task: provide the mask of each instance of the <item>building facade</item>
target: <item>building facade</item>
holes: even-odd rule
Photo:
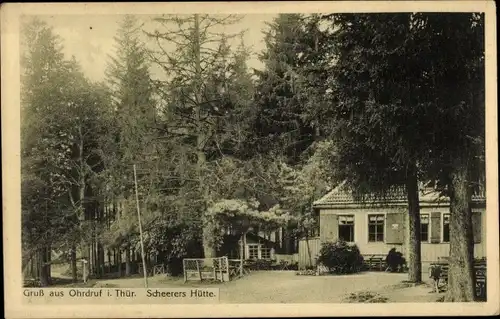
[[[406,256],[408,241],[408,206],[405,193],[401,191],[395,191],[383,198],[368,199],[355,196],[341,184],[313,204],[318,215],[319,227],[319,236],[307,240],[303,239],[299,245],[299,267],[306,267],[314,263],[322,243],[342,239],[347,242],[357,244],[362,255],[379,254],[387,254],[392,247]],[[449,228],[450,212],[449,198],[440,196],[436,191],[423,189],[420,193],[420,217],[421,259],[424,264],[436,261],[441,257],[447,257],[449,253],[450,227]],[[485,257],[486,251],[486,205],[484,196],[474,196],[471,204],[474,241],[474,253],[477,258]]]

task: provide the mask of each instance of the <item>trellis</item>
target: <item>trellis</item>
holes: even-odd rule
[[[184,281],[194,281],[211,280],[215,280],[223,282],[230,280],[229,275],[229,266],[228,259],[225,255],[224,257],[208,258],[189,258],[183,259],[183,263]]]

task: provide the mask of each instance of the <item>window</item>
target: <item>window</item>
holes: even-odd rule
[[[234,249],[230,250],[228,255],[229,259],[239,259],[239,249]]]
[[[340,217],[339,215],[339,238],[347,242],[354,242],[354,215],[344,215],[346,216],[341,215]]]
[[[271,248],[265,247],[261,247],[261,259],[271,259]]]
[[[429,240],[429,214],[421,214],[420,217],[420,240],[423,242],[428,242]]]
[[[368,240],[370,242],[383,242],[384,240],[384,219],[385,219],[383,214],[379,214],[375,215],[369,215],[368,227],[368,231],[369,235]]]
[[[258,259],[259,256],[258,255],[259,245],[257,244],[249,244],[248,247],[248,259]]]
[[[450,214],[443,214],[443,242],[447,242],[446,243],[450,241],[450,224],[449,226],[450,220]]]

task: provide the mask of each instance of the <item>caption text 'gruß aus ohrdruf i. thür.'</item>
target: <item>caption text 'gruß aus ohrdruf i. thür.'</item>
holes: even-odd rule
[[[111,298],[115,299],[130,298],[161,298],[202,299],[207,298],[209,299],[218,298],[218,289],[183,288],[161,289],[135,289],[113,288],[92,288],[54,289],[31,289],[24,289],[22,294],[26,297],[33,298],[41,297],[44,298],[58,297],[89,298]]]

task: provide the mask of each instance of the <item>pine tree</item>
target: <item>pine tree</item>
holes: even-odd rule
[[[474,272],[473,265],[474,249],[470,203],[475,192],[484,192],[485,163],[484,159],[485,149],[484,138],[485,108],[484,15],[472,13],[460,13],[441,15],[429,14],[415,14],[416,27],[414,31],[416,40],[426,45],[421,45],[423,66],[425,72],[422,80],[424,91],[420,103],[434,106],[426,109],[428,131],[433,132],[427,137],[428,148],[425,164],[426,177],[435,183],[436,187],[450,198],[450,261],[448,289],[445,300],[455,302],[474,301]],[[446,55],[436,54],[437,50],[448,53]]]
[[[140,37],[142,33],[141,25],[135,16],[127,15],[123,19],[115,37],[115,47],[116,55],[109,57],[110,61],[106,73],[106,81],[111,93],[114,122],[112,126],[113,130],[108,138],[107,170],[110,177],[109,188],[114,191],[109,195],[112,203],[118,206],[118,213],[120,217],[114,226],[119,226],[110,230],[115,234],[104,234],[108,242],[119,243],[118,246],[125,251],[126,259],[126,275],[131,275],[131,255],[134,250],[132,243],[136,242],[137,224],[137,217],[130,208],[126,208],[134,198],[133,165],[137,165],[140,172],[138,182],[143,201],[149,201],[143,196],[156,194],[158,185],[156,184],[160,157],[160,149],[155,140],[156,103],[153,97],[147,52],[144,44]],[[125,219],[131,219],[124,224],[120,223]],[[121,237],[124,233],[129,235]]]
[[[232,137],[226,134],[226,121],[238,103],[229,103],[227,92],[229,85],[228,80],[230,69],[230,46],[228,42],[239,34],[218,33],[216,28],[223,28],[234,24],[239,18],[232,16],[222,17],[196,14],[187,16],[164,16],[154,19],[159,28],[146,34],[157,42],[157,48],[151,52],[151,59],[165,71],[165,80],[157,80],[155,87],[164,103],[166,108],[162,116],[164,136],[177,145],[174,157],[179,157],[181,168],[183,172],[177,187],[177,196],[183,197],[182,210],[187,210],[185,217],[196,212],[191,221],[203,230],[202,238],[205,257],[213,257],[216,253],[215,248],[210,243],[210,227],[194,222],[204,220],[203,216],[210,198],[210,182],[207,178],[212,161],[225,155],[219,147],[228,141],[220,139]],[[167,50],[163,47],[167,45],[175,46],[173,50]]]
[[[255,145],[260,151],[283,154],[293,163],[299,162],[301,153],[309,147],[315,139],[315,131],[314,122],[307,114],[306,107],[313,99],[313,94],[306,93],[305,80],[307,73],[306,69],[312,65],[311,54],[317,43],[313,40],[314,36],[307,31],[305,19],[302,15],[294,14],[281,14],[269,24],[265,36],[266,49],[259,57],[264,64],[264,71],[256,71],[258,78],[256,93],[256,102],[259,107],[255,129],[256,135],[258,141]],[[272,149],[279,145],[279,149]]]
[[[48,25],[35,18],[23,24],[23,37],[22,48],[24,53],[22,65],[23,70],[22,83],[22,118],[23,180],[23,195],[27,232],[45,250],[42,254],[42,282],[47,285],[50,269],[50,247],[57,246],[63,249],[71,249],[73,279],[76,280],[76,259],[77,247],[86,233],[84,220],[88,217],[88,203],[93,200],[88,198],[92,180],[99,171],[100,162],[97,139],[103,132],[103,122],[106,118],[100,107],[106,103],[104,95],[86,80],[75,60],[64,60],[61,44]],[[40,231],[45,233],[37,238]],[[40,214],[44,214],[42,220]]]
[[[426,150],[425,140],[418,134],[420,125],[425,122],[423,107],[417,100],[420,79],[412,73],[419,72],[415,57],[418,53],[418,47],[412,42],[410,14],[335,14],[326,18],[331,24],[331,42],[335,44],[333,48],[335,63],[330,69],[331,77],[328,82],[332,90],[331,97],[333,104],[330,108],[334,121],[331,132],[337,151],[333,166],[341,167],[337,180],[344,180],[357,191],[372,193],[382,197],[400,187],[405,188],[407,196],[409,218],[408,231],[409,245],[407,252],[409,271],[409,281],[421,282],[419,198],[418,187],[419,166],[423,163],[420,155]]]

